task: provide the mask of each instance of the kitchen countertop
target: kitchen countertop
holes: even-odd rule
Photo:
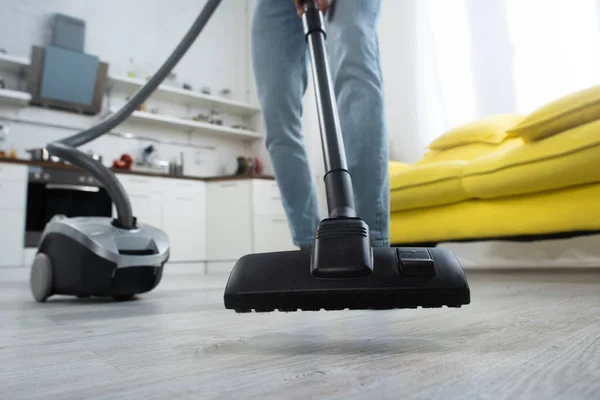
[[[154,172],[138,171],[124,170],[111,168],[112,171],[117,174],[122,174],[142,176],[166,178],[202,181],[210,182],[213,181],[223,181],[240,180],[255,179],[274,180],[274,176],[264,175],[234,176],[223,176],[201,177],[185,175],[177,176],[171,175],[164,173]],[[70,165],[58,163],[39,161],[28,160],[24,159],[0,157],[0,163],[8,163],[53,169],[78,169],[78,167]]]

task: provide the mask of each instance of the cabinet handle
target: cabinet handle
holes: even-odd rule
[[[196,199],[192,197],[176,197],[176,200],[181,201],[193,201]]]
[[[281,200],[281,197],[271,197],[271,200],[277,200],[277,201]]]
[[[220,187],[225,188],[236,187],[237,185],[237,183],[223,183],[225,184],[221,184]]]
[[[279,223],[283,223],[287,222],[287,219],[279,218],[281,219],[272,219],[272,222]]]
[[[147,199],[148,197],[148,195],[138,194],[129,194],[129,197],[138,198],[142,198]]]

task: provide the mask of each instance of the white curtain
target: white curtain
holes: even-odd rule
[[[415,40],[414,64],[416,68],[417,90],[415,96],[417,114],[416,131],[421,152],[425,151],[426,145],[446,130],[477,118],[496,113],[517,112],[526,114],[546,103],[566,94],[600,83],[600,47],[599,0],[416,0],[414,4],[415,36],[401,40]]]

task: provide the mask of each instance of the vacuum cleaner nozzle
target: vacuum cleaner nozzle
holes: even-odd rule
[[[224,298],[225,307],[240,312],[257,312],[306,310],[304,311],[356,309],[388,309],[428,307],[459,307],[470,303],[470,290],[463,271],[456,257],[448,249],[438,248],[373,248],[373,269],[370,275],[351,278],[318,278],[311,274],[311,250],[306,250],[246,255],[236,262],[226,287]],[[328,246],[322,252],[333,258],[340,253]]]

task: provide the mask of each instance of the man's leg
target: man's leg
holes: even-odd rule
[[[312,246],[316,227],[319,221],[318,203],[316,191],[301,130],[302,98],[305,92],[307,83],[307,70],[306,47],[301,19],[297,15],[294,3],[290,0],[256,0],[252,28],[252,55],[254,74],[267,132],[266,144],[275,172],[295,244],[302,247]]]
[[[376,30],[381,6],[381,0],[335,0],[331,21],[327,25],[327,40],[341,125],[349,167],[353,180],[358,215],[370,226],[373,246],[389,246],[389,198],[388,141],[385,123],[384,103],[377,34]]]

